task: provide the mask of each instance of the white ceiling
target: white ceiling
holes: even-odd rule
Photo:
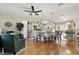
[[[23,11],[26,10],[24,9],[30,10],[30,6],[32,5],[35,6],[35,10],[41,10],[44,12],[39,13],[39,16],[33,16],[36,18],[37,17],[42,20],[47,20],[55,22],[59,23],[57,22],[62,22],[71,20],[78,16],[79,12],[79,4],[77,3],[64,3],[64,4],[60,6],[56,6],[60,3],[0,3],[0,16],[21,16],[19,17],[23,16],[22,17],[30,16],[29,13]],[[61,15],[63,15],[62,19],[61,16]]]

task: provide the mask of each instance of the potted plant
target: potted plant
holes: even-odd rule
[[[24,24],[20,23],[16,23],[16,28],[19,32],[19,34],[18,34],[20,38],[23,38],[23,34],[22,36],[21,31],[23,30]]]
[[[24,25],[21,23],[16,23],[16,28],[19,32],[20,34],[23,29]]]

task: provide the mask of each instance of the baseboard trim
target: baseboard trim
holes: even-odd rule
[[[21,52],[24,51],[26,48],[21,49],[19,52],[16,53],[16,55],[19,55]],[[28,48],[28,47],[27,47]]]

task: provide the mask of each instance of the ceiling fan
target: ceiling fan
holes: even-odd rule
[[[35,11],[34,6],[31,6],[31,11],[27,10],[23,10],[26,12],[29,12],[31,16],[32,15],[40,15],[38,13],[43,11],[41,10]]]

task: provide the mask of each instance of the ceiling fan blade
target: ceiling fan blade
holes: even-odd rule
[[[39,16],[38,15],[40,14],[35,13],[35,15]]]
[[[38,10],[40,11],[34,11],[37,13],[38,12],[42,12],[42,10]]]
[[[31,13],[30,15],[32,15]]]
[[[31,11],[23,10],[26,12],[33,12]]]
[[[33,13],[34,11],[34,6],[31,6]]]

